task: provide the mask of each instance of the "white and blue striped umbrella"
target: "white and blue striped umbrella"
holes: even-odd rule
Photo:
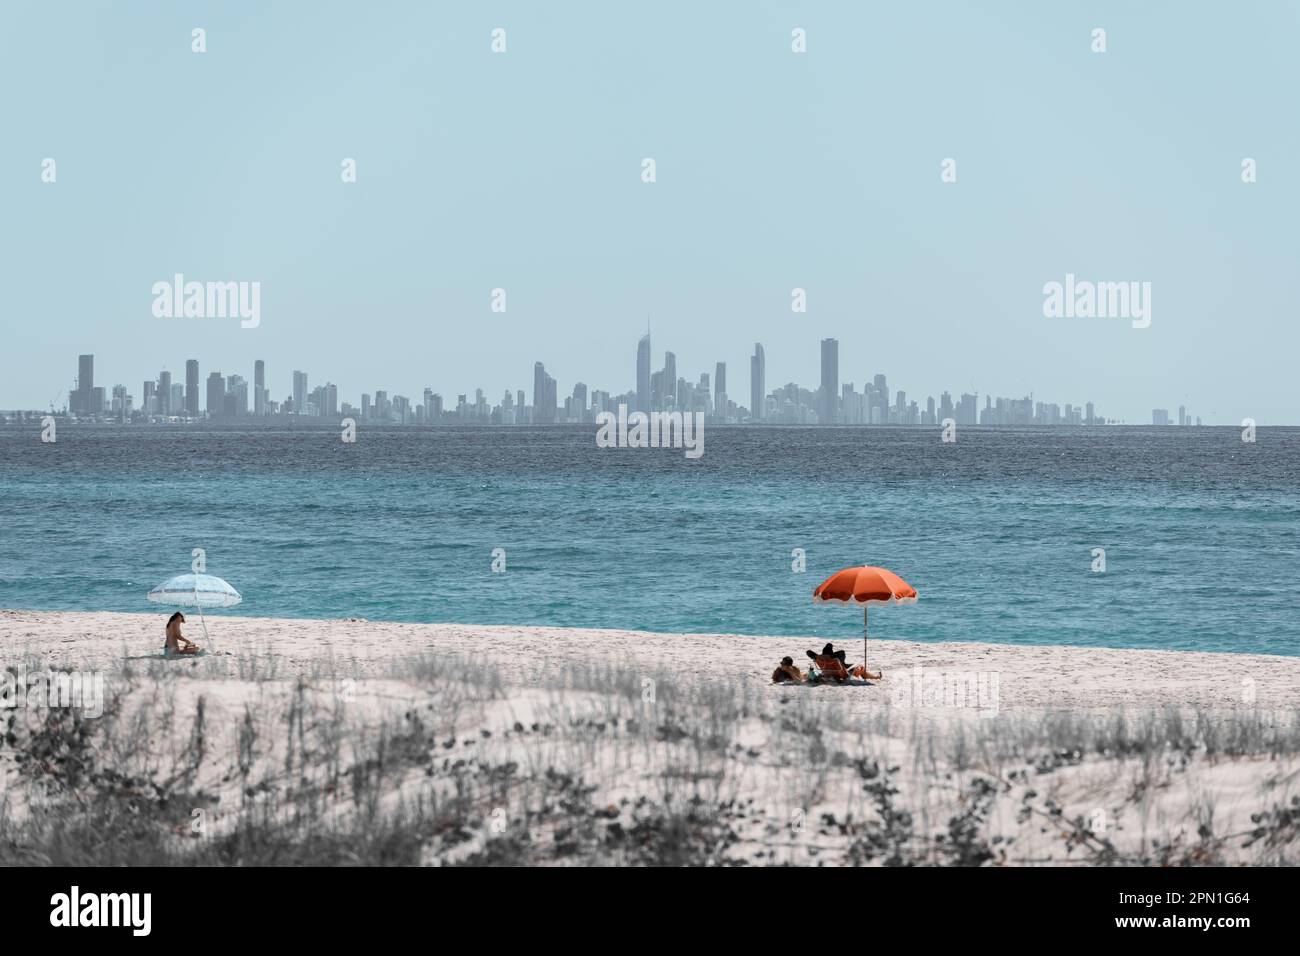
[[[239,604],[243,597],[226,581],[213,575],[188,573],[175,576],[148,592],[148,600],[169,605],[201,608],[227,607]]]

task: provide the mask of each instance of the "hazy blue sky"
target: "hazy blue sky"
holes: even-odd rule
[[[139,404],[142,380],[165,368],[182,379],[185,358],[251,379],[254,358],[265,358],[274,399],[290,393],[292,368],[338,384],[345,401],[380,387],[405,395],[532,389],[532,362],[542,359],[567,395],[576,379],[613,392],[633,388],[636,340],[652,316],[656,367],[668,348],[689,380],[727,360],[731,396],[748,404],[748,356],[756,339],[766,345],[768,384],[818,384],[820,338],[839,338],[841,378],[858,386],[878,372],[919,400],[944,389],[1084,402],[1133,422],[1182,402],[1211,421],[1300,422],[1294,374],[1300,349],[1300,15],[1296,2],[1215,3],[924,3],[304,3],[6,3],[0,13],[0,250],[7,312],[0,354],[0,408],[45,406],[73,383],[78,352],[96,353],[96,384],[125,383]],[[235,320],[162,320],[152,316],[150,286],[179,271],[196,280],[260,280],[261,327],[244,331]],[[1042,285],[1069,272],[1085,279],[1152,282],[1152,326],[1134,330],[1125,319],[1044,319]],[[790,312],[790,289],[807,288],[808,313]],[[191,53],[191,28],[206,28],[208,53]],[[940,161],[957,159],[958,182],[940,183]],[[508,53],[490,52],[492,28],[506,28]],[[508,312],[489,311],[492,288],[507,289]],[[1258,161],[1258,183],[1241,183],[1242,158]],[[359,182],[340,182],[343,158],[357,159]],[[1092,28],[1107,29],[1107,53],[1090,52]],[[808,53],[791,53],[792,28],[807,30]],[[657,183],[640,182],[642,158],[657,160]],[[57,160],[57,183],[40,183],[43,158]]]

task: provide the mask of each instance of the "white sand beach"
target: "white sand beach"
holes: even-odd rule
[[[514,671],[518,677],[554,675],[568,665],[604,661],[656,673],[669,672],[684,680],[718,680],[770,687],[770,672],[786,654],[806,670],[805,649],[819,650],[825,641],[817,638],[662,633],[605,629],[402,623],[236,617],[209,614],[209,632],[220,653],[273,655],[282,677],[317,673],[323,661],[344,662],[357,677],[380,673],[395,659],[421,653],[447,653]],[[888,702],[908,706],[924,704],[911,693],[914,667],[939,674],[985,673],[998,676],[999,710],[1010,711],[1055,707],[1100,708],[1199,704],[1208,707],[1232,707],[1244,702],[1279,708],[1300,707],[1300,657],[1215,653],[969,643],[927,643],[873,639],[868,646],[870,668],[883,671],[884,680],[867,687],[823,688],[850,711]],[[0,652],[7,658],[32,653],[61,668],[111,669],[125,659],[158,653],[167,612],[145,614],[0,611]],[[852,662],[861,661],[863,644],[860,638],[836,642]],[[198,615],[191,611],[185,633],[192,639],[203,640]]]
[[[805,667],[812,638],[663,634],[631,631],[208,616],[211,654],[196,660],[161,660],[164,614],[0,611],[0,660],[11,673],[73,672],[103,675],[104,715],[82,721],[7,698],[13,736],[0,755],[0,837],[22,860],[68,863],[252,863],[793,864],[1289,863],[1300,846],[1292,809],[1300,799],[1300,657],[872,640],[868,662],[884,679],[841,686],[776,686],[769,678],[781,656]],[[144,830],[127,843],[104,837],[104,818],[120,819],[124,799]],[[851,662],[861,660],[861,639],[843,643]],[[190,615],[187,636],[203,641],[197,615]]]

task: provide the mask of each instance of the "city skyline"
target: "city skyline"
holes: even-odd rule
[[[665,8],[662,17],[518,6],[498,15],[437,5],[410,11],[406,29],[325,3],[303,42],[301,17],[287,4],[205,8],[208,52],[190,51],[191,12],[157,4],[60,28],[39,5],[11,10],[0,65],[14,87],[41,75],[43,94],[11,103],[0,180],[7,220],[24,225],[0,236],[10,274],[0,407],[47,406],[72,354],[91,351],[134,392],[164,356],[189,356],[250,378],[252,356],[273,370],[326,369],[354,397],[363,383],[436,381],[493,395],[524,385],[538,356],[560,384],[584,379],[641,334],[649,311],[657,341],[690,344],[677,362],[727,361],[733,399],[751,405],[745,374],[754,341],[764,343],[769,381],[820,382],[818,338],[837,338],[845,380],[887,368],[893,381],[1007,395],[1094,396],[1111,417],[1144,422],[1153,407],[1195,406],[1208,421],[1298,422],[1291,372],[1300,334],[1292,320],[1300,181],[1286,173],[1300,137],[1289,116],[1295,74],[1293,5],[1265,6],[1246,18],[1166,17],[1158,5],[1111,7],[1086,15],[1068,5],[951,6],[938,18],[921,9],[796,3],[758,10],[734,4]],[[1044,285],[1067,278],[1149,284],[1156,304],[1146,329],[1119,318],[1044,315]],[[155,316],[153,286],[178,274],[203,283],[261,283],[257,327],[234,318]],[[150,146],[158,117],[229,116],[225,150],[199,150],[184,160]],[[509,52],[492,53],[488,33],[498,25],[510,33]],[[1106,27],[1109,49],[1093,52],[1090,31]],[[264,84],[291,56],[294,67],[282,84]],[[806,52],[791,50],[793,28],[806,30]],[[359,75],[338,68],[353,61],[377,64]]]
[[[457,394],[453,405],[431,385],[424,386],[418,399],[383,388],[357,394],[357,403],[341,399],[339,386],[330,380],[311,388],[309,371],[292,369],[290,391],[279,402],[266,384],[266,360],[253,360],[253,388],[242,374],[210,370],[205,381],[206,400],[200,409],[200,359],[185,359],[185,384],[173,383],[167,368],[142,383],[140,404],[120,381],[110,388],[96,384],[93,352],[78,355],[76,379],[63,408],[15,410],[23,420],[53,411],[78,417],[115,420],[192,419],[222,420],[290,415],[300,417],[349,417],[402,424],[548,424],[593,422],[597,414],[625,405],[632,411],[699,411],[717,423],[831,424],[838,425],[938,425],[948,421],[961,425],[1036,425],[1173,424],[1168,408],[1153,407],[1150,422],[1126,422],[1100,414],[1091,398],[1081,402],[1044,401],[1033,394],[1016,398],[985,393],[982,407],[977,392],[958,392],[956,401],[948,389],[909,400],[906,388],[890,393],[887,374],[876,373],[858,385],[841,379],[839,340],[827,337],[820,342],[821,376],[815,390],[793,382],[768,390],[765,348],[756,342],[750,360],[750,406],[735,402],[727,392],[726,361],[716,362],[713,375],[703,370],[694,384],[677,373],[677,353],[664,349],[662,367],[654,371],[652,335],[648,330],[636,343],[633,387],[624,393],[592,388],[580,380],[564,395],[542,360],[534,362],[531,404],[524,389],[505,389],[499,403],[491,400],[482,388]],[[1202,425],[1203,419],[1179,404],[1178,425]]]

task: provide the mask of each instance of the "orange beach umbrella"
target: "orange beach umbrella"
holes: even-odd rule
[[[916,590],[899,576],[884,568],[872,566],[857,566],[840,570],[821,583],[814,591],[813,600],[819,603],[857,603],[863,605],[864,667],[866,663],[867,615],[868,606],[872,604],[914,604],[918,597]]]

